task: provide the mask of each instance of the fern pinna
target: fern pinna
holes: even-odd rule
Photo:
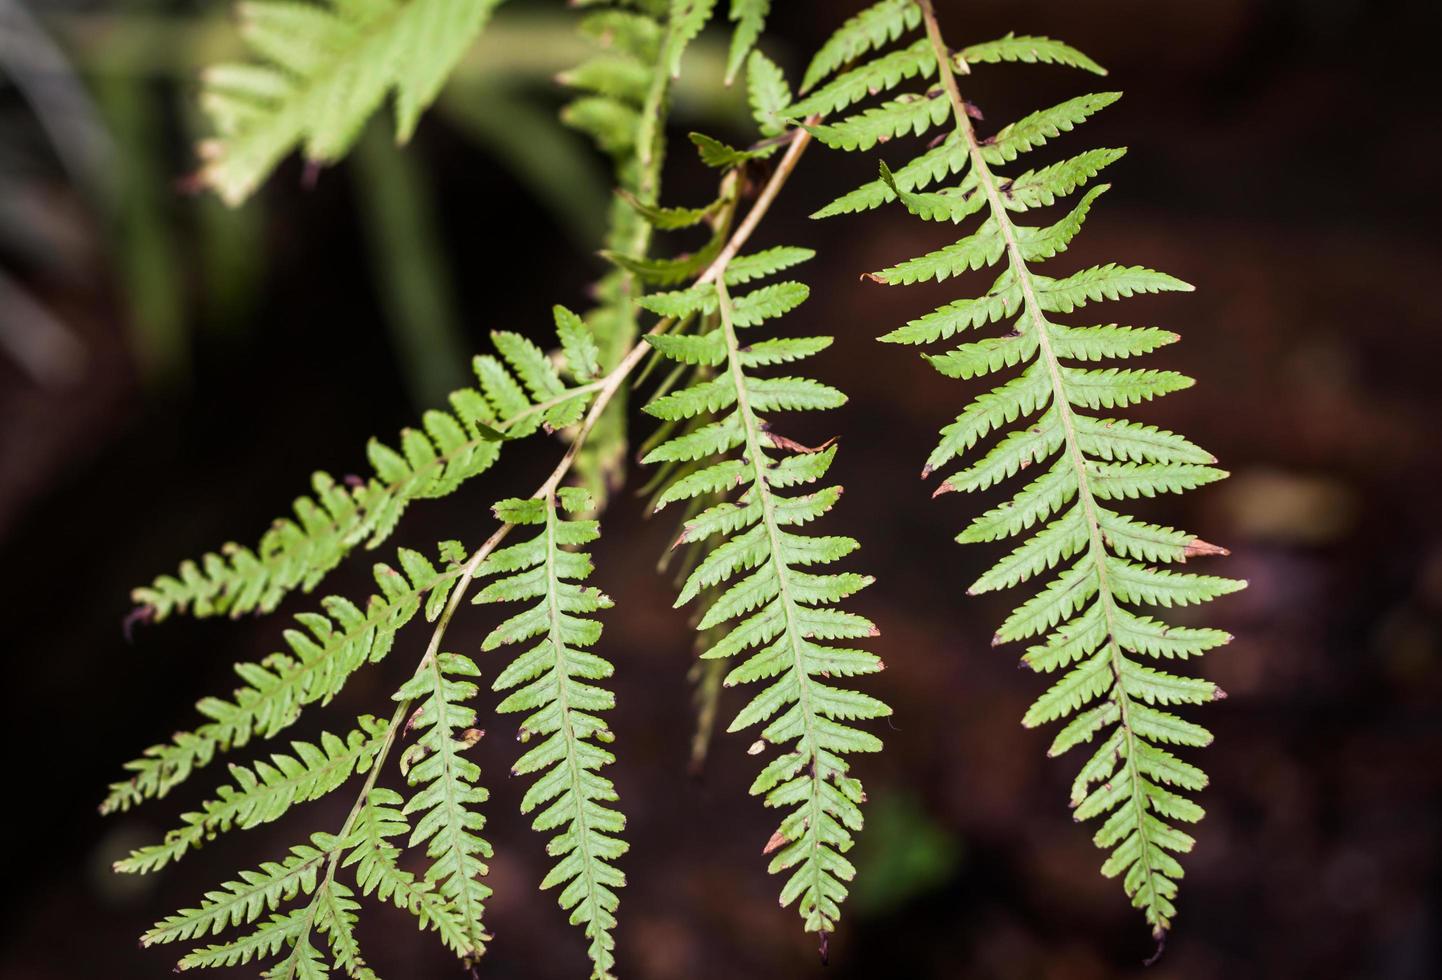
[[[731,289],[807,256],[803,250],[773,249],[721,265],[713,282],[681,292],[655,293],[644,302],[652,308],[699,321],[699,330],[682,335],[657,334],[646,339],[666,357],[700,373],[693,383],[653,399],[643,410],[679,428],[648,452],[642,462],[674,467],[656,505],[722,497],[686,520],[678,542],[708,542],[707,550],[686,579],[677,606],[708,596],[697,629],[720,635],[704,659],[745,658],[726,675],[723,684],[766,683],[731,721],[729,732],[763,725],[752,754],[780,747],[750,787],[769,806],[789,811],[766,846],[772,873],[787,872],[780,902],[797,904],[806,929],[819,934],[823,956],[855,869],[845,857],[861,824],[862,784],[850,774],[846,754],[880,750],[880,740],[850,723],[891,713],[883,703],[833,680],[877,672],[882,664],[874,654],[833,643],[877,634],[869,620],[838,608],[840,602],[872,582],[866,575],[812,571],[849,555],[858,545],[848,537],[806,534],[798,529],[828,512],[842,494],[837,485],[802,493],[785,492],[823,480],[834,458],[835,447],[811,450],[782,435],[769,420],[772,412],[834,408],[845,402],[840,391],[804,376],[769,376],[757,370],[799,362],[830,345],[829,337],[741,338],[748,331],[795,308],[808,296],[806,286],[790,280],[731,295]]]
[[[1087,56],[1050,38],[1009,36],[954,52],[943,40],[929,0],[883,0],[846,23],[823,49],[806,75],[809,86],[827,81],[786,110],[790,116],[840,112],[878,92],[889,92],[884,102],[812,129],[818,141],[842,150],[867,150],[894,137],[952,127],[931,148],[818,212],[822,216],[866,210],[894,200],[922,219],[955,224],[982,213],[980,227],[951,245],[869,275],[877,283],[904,285],[1001,265],[1000,273],[985,294],[954,301],[881,338],[891,343],[930,344],[996,321],[1012,321],[1010,332],[925,356],[946,377],[970,380],[1020,365],[1021,373],[974,399],[943,432],[923,476],[969,453],[990,433],[1002,434],[989,450],[943,481],[936,493],[987,490],[1034,466],[1045,467],[1006,502],[977,517],[958,538],[962,543],[1026,539],[969,587],[968,594],[1019,586],[1059,566],[1060,572],[1021,604],[999,629],[993,643],[1034,640],[1022,660],[1032,670],[1061,675],[1024,715],[1025,726],[1067,720],[1048,751],[1051,756],[1099,740],[1074,782],[1070,798],[1077,821],[1105,817],[1094,841],[1109,852],[1102,873],[1117,876],[1160,940],[1171,923],[1181,866],[1172,854],[1190,851],[1194,840],[1175,825],[1200,820],[1203,810],[1186,795],[1207,785],[1204,773],[1163,746],[1204,746],[1212,740],[1208,731],[1164,708],[1222,698],[1214,683],[1149,667],[1145,659],[1188,659],[1229,640],[1220,630],[1172,626],[1137,610],[1203,602],[1242,588],[1242,582],[1154,567],[1225,551],[1182,531],[1142,523],[1114,509],[1115,501],[1189,489],[1225,477],[1210,454],[1174,432],[1092,413],[1124,407],[1188,387],[1192,380],[1169,370],[1083,367],[1087,363],[1143,355],[1177,338],[1156,328],[1064,325],[1054,319],[1094,301],[1192,287],[1159,271],[1109,264],[1054,278],[1034,266],[1065,251],[1106,185],[1092,187],[1069,213],[1050,225],[1022,224],[1018,217],[1080,189],[1123,151],[1096,150],[1007,177],[996,170],[1071,128],[1119,97],[1113,93],[1078,97],[980,137],[955,79],[976,64],[1004,61],[1055,63],[1103,73]],[[902,45],[834,75],[838,69],[899,39]],[[895,94],[898,87],[939,77],[939,85]],[[940,190],[923,189],[954,175],[960,182]],[[905,39],[924,24],[925,37]]]
[[[542,773],[524,796],[523,813],[544,806],[532,824],[537,831],[558,831],[548,844],[548,853],[560,860],[541,883],[543,888],[565,885],[558,899],[575,924],[583,925],[590,944],[589,953],[598,974],[607,976],[614,966],[615,890],[625,883],[614,863],[628,848],[617,836],[624,827],[624,817],[608,805],[618,799],[610,780],[596,772],[615,758],[596,743],[609,743],[613,737],[598,713],[614,706],[614,697],[594,682],[612,675],[612,664],[585,649],[594,645],[602,634],[600,624],[586,615],[611,606],[611,600],[594,588],[577,584],[594,570],[588,555],[574,550],[599,537],[598,521],[563,517],[593,509],[594,501],[583,488],[563,488],[540,499],[506,500],[497,506],[498,517],[512,525],[540,525],[540,533],[527,542],[491,553],[477,573],[499,576],[475,597],[475,603],[535,601],[500,625],[483,642],[483,650],[539,639],[495,678],[494,689],[511,692],[498,706],[500,712],[529,712],[520,729],[520,740],[541,739],[513,766],[513,775]]]

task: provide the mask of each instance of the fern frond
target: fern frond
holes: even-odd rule
[[[200,701],[196,709],[209,720],[192,731],[177,733],[170,742],[153,746],[124,767],[135,775],[112,785],[100,808],[102,814],[126,810],[146,799],[162,797],[221,752],[245,746],[253,736],[269,738],[292,725],[306,705],[330,702],[359,667],[382,660],[392,647],[396,635],[424,606],[427,620],[433,619],[447,598],[461,555],[455,542],[442,547],[443,570],[415,551],[399,549],[400,571],[379,563],[373,573],[379,590],[361,607],[338,595],[322,599],[323,612],[298,615],[298,627],[284,632],[288,652],[277,652],[259,662],[236,664],[235,671],[244,683],[228,699],[212,697]]]
[[[214,66],[206,71],[202,104],[217,129],[217,136],[203,143],[201,179],[234,206],[251,194],[283,157],[299,146],[311,162],[324,165],[339,160],[350,148],[364,123],[391,91],[395,93],[397,138],[408,140],[423,110],[433,101],[451,71],[502,0],[256,0],[239,5],[241,32],[257,61]]]
[[[1180,866],[1172,854],[1190,851],[1192,839],[1173,825],[1200,819],[1202,809],[1181,795],[1206,785],[1202,772],[1161,746],[1205,746],[1211,735],[1167,709],[1222,698],[1214,683],[1149,667],[1144,659],[1192,657],[1229,640],[1225,632],[1166,626],[1136,610],[1205,602],[1244,587],[1230,579],[1165,570],[1156,566],[1225,552],[1185,531],[1140,522],[1102,503],[1188,489],[1223,477],[1211,455],[1176,433],[1098,413],[1136,404],[1190,387],[1191,379],[1172,371],[1082,365],[1141,356],[1176,340],[1175,334],[1153,328],[1063,325],[1050,318],[1093,302],[1192,287],[1152,269],[1106,264],[1059,277],[1042,276],[1034,267],[1066,251],[1107,185],[1092,186],[1073,209],[1050,225],[1022,224],[1019,216],[1075,193],[1123,152],[1099,149],[1007,179],[996,170],[1067,131],[1116,99],[1117,93],[1089,94],[1032,114],[983,140],[957,87],[956,72],[997,61],[1048,62],[1103,73],[1091,59],[1058,41],[1012,36],[949,54],[928,0],[918,1],[926,38],[852,70],[853,77],[905,80],[897,65],[916,65],[918,44],[930,47],[955,131],[894,173],[882,163],[880,179],[835,202],[817,216],[862,210],[895,200],[923,219],[960,223],[980,212],[979,225],[955,243],[870,275],[874,281],[902,285],[1000,267],[986,294],[957,300],[881,338],[891,343],[928,344],[997,321],[1012,321],[1009,334],[968,342],[925,357],[941,374],[961,380],[1017,371],[977,397],[947,426],[922,475],[972,453],[985,438],[996,437],[972,462],[940,484],[939,492],[985,490],[1037,465],[1045,469],[1003,504],[974,519],[957,540],[966,542],[1018,539],[1013,548],[969,587],[970,594],[1043,583],[1000,625],[993,642],[1032,641],[1022,662],[1060,675],[1024,715],[1024,726],[1065,721],[1048,752],[1054,756],[1096,741],[1074,784],[1071,799],[1077,821],[1106,816],[1094,840],[1110,853],[1101,871],[1118,877],[1159,938],[1171,925]],[[893,107],[938,98],[930,91],[896,95],[880,108],[861,111],[852,120],[902,120]],[[817,138],[847,149],[875,143],[854,127],[850,138]],[[934,192],[921,189],[956,174],[960,183]],[[846,94],[841,78],[827,88]]]
[[[696,628],[722,635],[702,656],[710,660],[749,655],[725,677],[724,685],[769,682],[730,723],[729,732],[764,725],[754,751],[783,746],[750,788],[769,805],[789,811],[766,848],[772,873],[788,872],[780,897],[784,906],[796,901],[807,930],[826,938],[835,927],[854,869],[845,856],[861,823],[861,782],[848,774],[847,753],[877,751],[881,741],[849,723],[890,714],[884,703],[827,680],[876,672],[882,665],[874,655],[828,642],[876,635],[873,624],[836,606],[872,581],[865,575],[815,572],[812,567],[835,562],[857,548],[852,538],[804,535],[798,527],[825,514],[840,496],[839,486],[786,497],[780,491],[820,481],[834,456],[834,448],[810,452],[778,434],[766,418],[772,411],[837,407],[845,401],[840,391],[805,377],[757,377],[751,369],[778,359],[739,339],[737,310],[749,305],[757,324],[785,311],[792,305],[750,300],[765,288],[732,299],[723,276],[716,286],[716,324],[705,337],[717,337],[725,357],[716,376],[649,404],[648,414],[692,420],[693,427],[653,448],[643,461],[705,460],[700,467],[665,488],[658,503],[720,493],[730,499],[700,511],[685,523],[681,541],[708,541],[708,550],[688,576],[677,600],[678,607],[705,594],[711,598]],[[820,348],[829,337],[785,347],[785,359],[799,359]]]
[[[578,550],[600,537],[595,520],[567,519],[562,515],[588,512],[594,507],[590,495],[581,488],[564,488],[543,499],[509,500],[497,504],[497,517],[510,524],[542,528],[531,540],[492,553],[479,571],[498,577],[474,597],[476,603],[535,601],[489,633],[482,649],[539,640],[507,666],[492,684],[496,691],[510,691],[497,710],[528,713],[520,729],[520,741],[540,740],[517,761],[512,774],[538,774],[522,803],[523,814],[542,808],[532,823],[536,831],[555,831],[546,852],[559,860],[543,880],[542,888],[562,886],[558,902],[585,931],[596,979],[612,976],[617,888],[624,886],[624,876],[613,865],[628,849],[617,835],[624,829],[624,817],[611,806],[617,799],[613,784],[598,771],[615,760],[601,745],[614,738],[598,714],[614,706],[614,695],[594,683],[612,675],[612,665],[587,649],[599,639],[601,626],[587,615],[612,605],[597,589],[579,584],[593,571],[589,556]]]
[[[163,575],[131,594],[144,618],[156,621],[187,612],[198,617],[272,611],[292,590],[310,591],[357,546],[377,547],[389,537],[406,508],[415,501],[445,496],[495,464],[505,440],[525,437],[543,428],[560,429],[573,423],[584,411],[598,386],[594,381],[565,385],[555,365],[531,342],[515,334],[500,332],[493,335],[500,356],[480,355],[472,363],[479,385],[451,393],[449,411],[431,410],[424,414],[422,427],[402,430],[397,449],[373,439],[366,450],[374,475],[340,481],[321,471],[312,478],[313,496],[300,496],[293,506],[294,517],[277,520],[253,549],[231,543],[197,561],[183,561],[176,576]],[[585,360],[587,379],[596,372],[589,362],[597,341],[575,315],[559,307],[556,315],[559,337],[576,382],[584,376],[577,368]]]
[[[468,679],[479,676],[479,670],[471,659],[449,652],[426,658],[414,677],[395,694],[395,701],[419,703],[406,723],[406,731],[419,733],[401,759],[401,767],[413,791],[401,811],[407,816],[420,814],[407,846],[414,847],[424,844],[430,864],[423,878],[454,910],[465,931],[465,951],[467,956],[480,956],[490,938],[482,927],[482,914],[491,889],[479,880],[486,874],[492,847],[479,835],[486,821],[478,808],[488,799],[488,792],[479,784],[480,768],[463,755],[484,733],[474,727],[477,714],[469,705],[477,694],[477,685]]]
[[[293,805],[317,799],[342,785],[353,773],[367,771],[389,731],[386,722],[364,714],[357,719],[357,727],[343,738],[325,731],[317,744],[299,741],[290,743],[294,754],[276,753],[250,767],[232,765],[230,771],[235,783],[221,787],[215,799],[204,802],[199,810],[182,815],[182,826],[168,832],[161,843],[140,848],[115,864],[115,870],[127,873],[146,873],[156,871],[221,833],[236,827],[247,829],[278,819]]]

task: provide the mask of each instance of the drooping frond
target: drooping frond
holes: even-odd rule
[[[486,821],[479,809],[489,795],[479,783],[481,769],[464,754],[484,734],[474,726],[477,717],[472,706],[478,688],[470,679],[481,673],[472,660],[461,655],[444,652],[425,659],[417,673],[394,695],[397,701],[419,703],[405,725],[408,732],[419,733],[400,760],[413,791],[401,811],[407,817],[419,815],[407,847],[424,846],[430,862],[423,879],[454,911],[464,931],[463,956],[479,957],[490,937],[482,927],[482,913],[491,889],[479,880],[486,874],[492,847],[479,835]]]
[[[202,180],[232,205],[246,199],[286,155],[298,147],[315,164],[335,163],[349,150],[365,122],[391,91],[395,93],[397,137],[403,141],[410,137],[423,110],[433,101],[452,70],[502,0],[256,0],[238,5],[241,32],[256,60],[215,66],[206,71],[202,103],[218,133],[202,145]]]
[[[614,707],[614,695],[595,683],[612,675],[612,664],[588,650],[600,638],[601,625],[589,615],[612,604],[599,590],[581,584],[592,572],[590,557],[578,549],[597,539],[600,527],[595,520],[567,519],[562,515],[591,511],[594,502],[583,488],[564,488],[544,499],[506,500],[497,505],[497,516],[505,523],[542,528],[531,540],[492,553],[479,571],[499,576],[475,597],[475,603],[525,602],[529,605],[494,629],[482,645],[487,652],[505,644],[536,642],[514,659],[492,683],[496,691],[510,691],[497,710],[528,713],[519,731],[522,743],[538,740],[513,766],[513,775],[538,775],[522,801],[523,814],[542,808],[532,823],[536,831],[555,832],[546,849],[558,861],[542,882],[542,888],[562,886],[558,902],[585,931],[596,979],[612,976],[617,888],[624,886],[624,876],[613,865],[628,849],[617,835],[624,829],[625,818],[611,806],[617,799],[613,784],[598,771],[615,760],[599,743],[609,743],[614,737],[598,713]]]
[[[667,358],[711,369],[702,380],[654,399],[644,409],[655,418],[689,424],[646,454],[646,463],[691,462],[658,498],[658,506],[711,493],[724,494],[725,501],[702,510],[685,523],[681,540],[706,542],[707,550],[682,587],[678,607],[706,593],[712,598],[697,626],[702,631],[718,628],[725,635],[702,656],[714,660],[750,654],[725,677],[724,685],[767,682],[730,724],[729,732],[764,725],[753,753],[780,746],[750,790],[787,814],[766,847],[772,873],[787,872],[780,902],[796,902],[807,929],[821,934],[822,947],[837,921],[854,869],[845,856],[861,826],[862,784],[848,773],[847,753],[878,751],[880,740],[850,723],[890,714],[882,702],[833,682],[833,678],[873,673],[882,667],[875,655],[832,643],[876,634],[872,623],[837,606],[872,580],[856,573],[819,573],[813,568],[842,559],[858,546],[851,538],[803,534],[800,527],[826,513],[840,496],[839,486],[790,495],[786,491],[822,480],[836,449],[812,451],[781,435],[769,418],[777,411],[835,408],[845,400],[838,390],[809,378],[758,373],[757,369],[801,360],[831,343],[826,337],[776,338],[744,342],[738,332],[792,309],[806,294],[796,282],[762,287],[732,298],[727,283],[750,275],[742,258],[711,287],[671,296],[704,316],[706,329],[691,336],[647,338]],[[752,260],[759,269],[775,259]]]
[[[288,651],[274,653],[260,662],[236,664],[235,671],[244,684],[227,699],[209,696],[196,706],[207,722],[150,748],[124,767],[134,775],[113,785],[100,808],[102,813],[124,810],[148,798],[162,797],[221,752],[244,747],[253,736],[271,738],[295,722],[306,705],[330,702],[359,667],[386,657],[397,634],[424,606],[427,620],[434,619],[447,598],[460,558],[459,544],[443,545],[441,570],[416,551],[399,549],[400,571],[379,563],[373,572],[379,590],[361,607],[338,595],[322,599],[323,612],[298,615],[298,627],[284,632]]]
[[[322,733],[318,744],[298,741],[291,743],[293,755],[278,752],[250,767],[232,765],[230,770],[234,783],[220,788],[216,798],[202,804],[200,810],[182,815],[182,826],[167,833],[163,842],[138,849],[115,865],[117,870],[131,874],[156,871],[221,833],[236,827],[244,830],[280,818],[292,805],[320,798],[346,781],[353,773],[366,771],[383,743],[387,730],[385,722],[368,715],[361,715],[354,730],[343,738],[328,732]]]
[[[975,518],[958,541],[1020,541],[968,589],[969,595],[1047,580],[1001,625],[993,642],[1031,641],[1023,662],[1034,670],[1060,674],[1022,719],[1026,727],[1065,720],[1048,753],[1054,756],[1095,739],[1096,747],[1072,786],[1071,803],[1078,821],[1105,817],[1095,843],[1110,852],[1102,873],[1122,877],[1125,889],[1159,937],[1170,927],[1181,868],[1173,854],[1190,850],[1193,839],[1174,825],[1199,820],[1203,810],[1183,794],[1206,786],[1203,772],[1173,755],[1168,746],[1203,746],[1212,736],[1171,712],[1170,707],[1222,698],[1214,683],[1149,667],[1147,659],[1192,657],[1229,640],[1222,631],[1171,627],[1142,610],[1203,602],[1243,587],[1233,580],[1161,569],[1157,565],[1226,552],[1184,531],[1143,523],[1112,508],[1113,501],[1187,489],[1225,476],[1211,455],[1175,433],[1112,417],[1109,412],[1189,387],[1192,380],[1171,371],[1090,365],[1147,354],[1177,337],[1156,328],[1066,325],[1054,319],[1092,302],[1192,287],[1160,272],[1111,264],[1067,274],[1043,275],[1036,267],[1066,250],[1107,185],[1093,186],[1072,209],[1049,224],[1021,223],[1020,216],[1082,189],[1123,150],[1095,150],[1008,178],[998,169],[1069,130],[1118,97],[1112,93],[1078,97],[980,137],[955,80],[973,65],[1001,61],[1048,62],[1103,73],[1092,60],[1058,41],[1013,35],[954,53],[942,43],[929,3],[922,1],[908,29],[924,20],[927,36],[838,77],[814,95],[835,109],[940,70],[940,89],[886,94],[887,102],[816,129],[817,139],[839,148],[867,147],[889,136],[923,132],[950,121],[943,141],[820,211],[819,216],[859,211],[897,200],[919,218],[950,224],[976,222],[960,240],[869,275],[875,283],[906,284],[997,268],[987,292],[954,301],[881,338],[891,343],[930,344],[1001,320],[1010,331],[925,355],[941,374],[960,380],[1008,372],[1009,376],[972,400],[943,433],[923,472],[966,461],[936,492],[985,490],[1029,472],[1009,501]],[[955,175],[954,186],[926,189]]]
[[[378,547],[391,533],[407,506],[414,501],[445,496],[495,463],[503,441],[573,425],[584,412],[597,386],[593,380],[595,342],[579,318],[558,306],[556,317],[561,344],[571,366],[564,374],[539,347],[518,334],[503,331],[492,334],[499,356],[485,355],[473,359],[479,387],[461,389],[450,394],[450,411],[426,411],[422,428],[402,430],[398,449],[372,439],[366,450],[374,474],[340,481],[321,471],[312,478],[313,496],[300,496],[293,505],[293,517],[276,520],[254,549],[231,543],[197,561],[183,561],[176,576],[163,575],[131,594],[141,615],[156,621],[184,612],[200,617],[271,611],[293,589],[310,590],[357,546]],[[586,372],[574,370],[584,360]]]

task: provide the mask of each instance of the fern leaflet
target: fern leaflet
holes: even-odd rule
[[[784,746],[750,787],[767,805],[790,811],[766,846],[772,873],[789,872],[780,896],[783,906],[796,901],[807,930],[818,933],[824,950],[855,869],[845,857],[861,824],[861,782],[848,774],[847,753],[878,751],[881,741],[848,722],[885,716],[890,710],[875,698],[826,682],[825,678],[873,673],[882,667],[875,655],[826,642],[876,635],[874,625],[836,605],[870,583],[871,578],[853,573],[820,574],[806,569],[839,560],[858,547],[852,538],[805,535],[794,529],[825,514],[840,496],[839,486],[785,497],[781,491],[821,480],[835,454],[834,448],[809,453],[775,432],[765,418],[774,411],[833,408],[845,401],[840,391],[805,377],[758,377],[753,369],[805,357],[829,343],[829,338],[789,338],[742,345],[737,310],[754,311],[746,322],[757,324],[796,305],[774,301],[782,293],[804,299],[805,288],[791,282],[731,298],[723,271],[714,285],[712,329],[696,336],[700,362],[716,369],[715,375],[653,400],[644,410],[658,418],[690,421],[689,427],[651,449],[643,462],[693,464],[658,497],[658,505],[715,493],[735,497],[697,512],[685,524],[680,541],[705,541],[709,547],[680,590],[678,607],[707,592],[711,599],[697,629],[724,633],[702,656],[710,661],[755,651],[725,676],[724,685],[769,681],[731,722],[729,732],[764,725],[753,752]],[[662,337],[648,338],[664,355],[687,363]]]
[[[395,699],[408,707],[410,702],[420,702],[406,721],[406,730],[420,733],[401,759],[401,767],[414,791],[401,810],[405,816],[420,815],[407,843],[409,847],[424,845],[431,862],[423,878],[455,911],[465,935],[464,955],[479,957],[490,937],[480,925],[485,902],[492,891],[478,879],[489,871],[483,860],[491,858],[491,845],[478,835],[486,823],[479,809],[489,795],[479,783],[480,769],[462,754],[484,734],[474,727],[477,714],[469,705],[478,689],[469,679],[480,674],[472,660],[450,652],[426,657],[416,675],[396,693]]]
[[[596,520],[564,519],[562,514],[591,511],[594,500],[581,488],[564,488],[541,499],[505,500],[496,506],[499,519],[518,526],[541,526],[541,532],[530,540],[492,553],[479,572],[499,576],[475,597],[475,603],[537,601],[495,628],[482,645],[487,652],[505,644],[540,640],[510,663],[492,685],[498,691],[511,691],[497,709],[503,712],[529,712],[521,728],[520,740],[541,739],[513,766],[513,774],[540,774],[522,802],[523,813],[544,807],[532,823],[537,831],[556,831],[546,850],[559,860],[542,883],[543,888],[564,885],[558,901],[585,930],[596,978],[612,976],[617,888],[624,886],[624,876],[612,865],[628,848],[617,836],[624,828],[624,817],[610,806],[617,798],[612,782],[597,771],[615,758],[596,743],[609,743],[613,736],[597,713],[613,707],[614,696],[592,682],[611,675],[612,665],[586,649],[600,638],[600,624],[586,616],[612,604],[597,589],[577,584],[593,571],[588,555],[572,550],[594,541],[600,534]]]
[[[481,355],[472,362],[479,385],[451,393],[449,412],[433,410],[424,414],[422,428],[401,431],[398,450],[373,439],[366,450],[374,475],[340,481],[321,471],[312,478],[313,496],[302,496],[294,503],[294,518],[277,520],[253,549],[231,543],[197,561],[183,561],[176,576],[163,575],[131,594],[141,618],[157,621],[185,612],[201,617],[271,611],[294,589],[310,591],[359,544],[374,548],[388,539],[410,502],[446,496],[496,463],[504,441],[574,425],[601,384],[593,379],[596,343],[585,324],[562,306],[554,311],[571,384],[541,348],[517,334],[502,331],[492,334],[499,356]]]
[[[1201,819],[1202,809],[1182,794],[1205,787],[1205,774],[1164,747],[1208,745],[1209,733],[1163,708],[1222,698],[1214,683],[1148,667],[1141,658],[1195,656],[1230,639],[1223,631],[1168,627],[1136,609],[1198,603],[1235,591],[1245,583],[1217,577],[1162,570],[1154,565],[1226,552],[1187,533],[1138,521],[1104,505],[1112,500],[1187,489],[1225,476],[1211,455],[1176,433],[1090,413],[1128,406],[1189,387],[1192,380],[1174,372],[1081,365],[1142,355],[1177,339],[1155,328],[1066,326],[1052,319],[1094,301],[1192,287],[1151,269],[1104,265],[1053,279],[1033,267],[1067,250],[1106,185],[1093,186],[1073,209],[1050,226],[1021,224],[1014,215],[1051,204],[1086,184],[1123,151],[1097,150],[1007,180],[994,170],[1069,130],[1117,98],[1116,93],[1084,96],[1026,117],[983,140],[955,80],[973,64],[1003,61],[1048,62],[1104,73],[1092,60],[1058,41],[1012,35],[953,54],[942,40],[929,0],[914,4],[927,38],[850,72],[892,88],[927,65],[940,68],[942,92],[904,94],[816,131],[822,141],[841,148],[866,147],[882,135],[921,131],[916,106],[942,100],[955,126],[943,142],[893,171],[882,165],[880,179],[836,201],[817,216],[862,210],[895,200],[922,219],[958,223],[980,212],[981,224],[954,244],[869,275],[873,281],[892,285],[944,279],[1001,264],[1001,272],[985,295],[955,301],[881,338],[892,343],[925,344],[1016,316],[1011,332],[926,357],[945,376],[970,380],[1020,366],[1020,373],[973,400],[945,430],[922,475],[968,455],[988,436],[999,436],[981,456],[944,481],[936,492],[985,490],[1036,464],[1046,468],[1005,503],[973,520],[958,541],[1024,540],[970,586],[969,594],[1016,587],[1058,571],[1003,622],[993,642],[1033,641],[1022,661],[1035,670],[1062,675],[1026,712],[1025,726],[1065,720],[1048,753],[1055,756],[1095,739],[1097,746],[1072,785],[1071,801],[1077,821],[1106,817],[1094,840],[1110,853],[1101,871],[1121,880],[1159,939],[1171,925],[1180,866],[1173,854],[1191,850],[1192,838],[1174,825]],[[845,74],[818,92],[840,105],[858,92]],[[923,188],[957,174],[960,183],[934,192]],[[922,42],[932,50],[929,60],[915,52]]]
[[[156,871],[233,826],[246,829],[280,818],[293,804],[316,799],[343,784],[352,773],[368,771],[388,732],[385,722],[365,714],[358,719],[357,728],[343,738],[327,732],[321,736],[319,745],[298,741],[292,743],[293,754],[277,753],[251,767],[232,765],[233,785],[221,787],[215,799],[203,803],[200,810],[182,815],[182,826],[167,833],[162,843],[142,847],[116,864],[116,870],[128,873],[146,873]]]
[[[228,700],[210,696],[196,706],[209,721],[192,731],[177,733],[170,742],[153,746],[124,767],[135,775],[112,786],[100,809],[103,814],[126,809],[148,798],[162,797],[221,752],[245,746],[253,735],[270,738],[295,722],[305,705],[330,702],[360,666],[379,661],[390,651],[397,633],[425,606],[426,619],[433,620],[444,603],[462,555],[459,544],[451,541],[441,548],[447,567],[440,571],[420,553],[400,548],[399,561],[403,572],[379,563],[374,570],[379,593],[371,596],[363,609],[339,595],[321,600],[325,612],[298,615],[299,628],[285,631],[288,652],[277,652],[257,663],[236,664],[235,670],[244,683]]]

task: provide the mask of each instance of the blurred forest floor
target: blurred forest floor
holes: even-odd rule
[[[829,527],[864,542],[854,566],[878,576],[858,607],[880,625],[878,694],[897,708],[884,754],[859,765],[871,798],[856,890],[824,971],[791,912],[779,913],[760,855],[771,819],[745,792],[753,766],[742,738],[719,736],[702,779],[686,781],[691,636],[654,564],[671,531],[619,495],[604,521],[597,583],[622,602],[606,618],[605,651],[617,664],[617,782],[630,823],[620,951],[623,975],[641,980],[822,977],[1369,977],[1406,979],[1442,976],[1442,538],[1438,522],[1442,246],[1436,236],[1435,3],[1348,0],[939,3],[956,36],[977,41],[1012,30],[1061,36],[1107,65],[1126,98],[1058,146],[1130,146],[1067,263],[1142,262],[1196,283],[1196,294],[1130,301],[1124,316],[1183,334],[1159,359],[1198,378],[1198,387],[1136,414],[1205,444],[1235,476],[1219,487],[1146,505],[1144,513],[1232,548],[1225,570],[1251,586],[1206,613],[1238,638],[1202,664],[1231,697],[1202,713],[1217,742],[1195,757],[1212,777],[1174,933],[1158,966],[1141,970],[1153,944],[1064,804],[1073,766],[1044,758],[1048,735],[1017,724],[1039,683],[988,642],[1007,599],[961,595],[994,552],[949,543],[979,502],[930,496],[919,463],[967,390],[872,338],[956,293],[952,284],[898,292],[857,280],[859,273],[938,245],[942,234],[891,210],[816,226],[804,215],[873,174],[874,161],[811,150],[756,242],[815,245],[811,301],[785,323],[839,335],[816,371],[852,396],[811,435],[845,434],[835,471],[848,490]],[[134,939],[152,920],[339,816],[349,801],[332,798],[206,850],[152,880],[118,880],[105,869],[126,848],[161,833],[207,784],[105,822],[93,807],[125,759],[191,721],[196,698],[231,688],[230,664],[274,650],[283,618],[168,623],[121,638],[129,588],[232,537],[251,542],[318,467],[344,474],[372,433],[388,438],[455,382],[462,357],[499,326],[543,335],[552,302],[580,307],[597,272],[594,225],[559,218],[608,191],[599,160],[535,178],[539,160],[560,167],[582,143],[550,123],[558,97],[544,79],[571,55],[525,3],[402,156],[377,139],[306,192],[292,163],[252,207],[236,214],[175,191],[189,167],[193,52],[156,26],[198,24],[195,5],[55,3],[55,33],[96,107],[101,142],[57,157],[16,89],[0,87],[0,284],[1,316],[23,308],[65,331],[39,363],[0,352],[0,593],[7,597],[7,883],[0,929],[0,975],[9,980],[163,976],[170,950],[140,951]],[[584,949],[539,881],[543,847],[516,812],[521,789],[498,776],[489,809],[495,942],[482,977],[579,977]],[[541,443],[447,501],[412,509],[396,541],[479,540],[496,496],[529,491],[558,449]],[[979,70],[972,95],[992,125],[1099,85],[1073,72],[1024,66]],[[378,910],[363,933],[382,976],[458,977],[453,961],[398,913]],[[778,4],[774,52],[793,73],[851,3]],[[423,638],[407,633],[384,666],[356,675],[335,712],[367,710],[387,698]],[[743,139],[731,95],[700,82],[681,94],[676,136],[700,124]],[[676,142],[667,176],[668,204],[702,201],[710,178]],[[483,64],[488,50],[528,65],[525,84],[499,92]],[[487,773],[506,773],[512,751],[503,721],[477,751]],[[370,558],[359,557],[327,583],[332,592],[364,594]],[[453,645],[475,650],[491,621],[481,612],[458,620]]]

